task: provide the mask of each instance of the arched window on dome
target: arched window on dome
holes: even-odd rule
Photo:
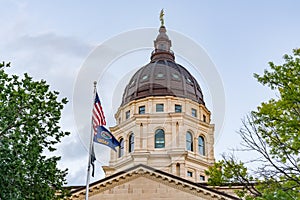
[[[165,146],[165,135],[164,130],[160,129],[158,129],[157,131],[156,129],[155,136],[155,148],[164,148]]]
[[[129,149],[128,147],[129,154],[130,153],[134,151],[134,135],[132,132],[129,137],[129,147],[128,145]]]
[[[123,156],[124,154],[124,140],[122,137],[119,141],[120,144],[118,152],[118,156],[119,158]]]
[[[198,139],[198,151],[200,155],[205,155],[205,141],[203,137],[201,136],[199,136]]]
[[[193,138],[192,134],[188,131],[186,134],[186,149],[189,151],[193,151]]]

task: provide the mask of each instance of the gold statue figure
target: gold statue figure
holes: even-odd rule
[[[160,13],[160,16],[161,26],[164,26],[164,17],[163,19],[164,14],[164,10],[162,9]]]

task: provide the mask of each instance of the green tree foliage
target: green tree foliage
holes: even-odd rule
[[[66,195],[67,191],[62,187],[66,182],[66,178],[67,170],[58,170],[57,163],[61,158],[56,156],[48,157],[43,153],[45,150],[51,152],[55,151],[54,145],[60,142],[61,138],[70,133],[61,131],[58,125],[63,107],[67,102],[65,98],[60,101],[58,99],[58,92],[49,91],[49,87],[44,80],[39,81],[35,81],[26,73],[23,78],[14,75],[10,76],[5,71],[10,64],[3,63],[0,63],[0,199],[58,199]],[[58,196],[57,191],[60,191]]]
[[[276,65],[272,62],[269,63],[271,70],[265,70],[263,75],[253,74],[258,81],[276,92],[276,98],[273,98],[268,101],[261,104],[256,111],[252,111],[243,122],[243,127],[238,131],[243,141],[243,150],[256,151],[260,157],[254,161],[259,167],[250,175],[242,162],[237,162],[233,156],[223,156],[223,160],[217,163],[206,172],[210,177],[208,183],[214,185],[228,183],[228,184],[237,183],[241,184],[248,193],[243,192],[238,194],[245,196],[249,199],[300,199],[300,159],[299,155],[300,145],[300,49],[294,49],[294,56],[284,55],[284,64],[280,65]],[[219,170],[218,174],[215,170]]]

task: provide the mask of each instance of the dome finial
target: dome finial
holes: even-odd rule
[[[164,10],[162,9],[160,13],[160,16],[161,26],[164,26],[164,17],[163,19],[164,15]]]

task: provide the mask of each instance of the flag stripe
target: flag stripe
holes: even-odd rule
[[[106,124],[104,115],[100,102],[95,104],[95,109],[97,112],[96,113],[98,117],[101,124],[104,125]]]
[[[100,126],[106,125],[105,117],[104,114],[99,97],[97,92],[96,91],[95,102],[94,100],[94,105],[92,113],[93,113],[92,118],[94,132],[96,135],[97,131],[97,127]]]

